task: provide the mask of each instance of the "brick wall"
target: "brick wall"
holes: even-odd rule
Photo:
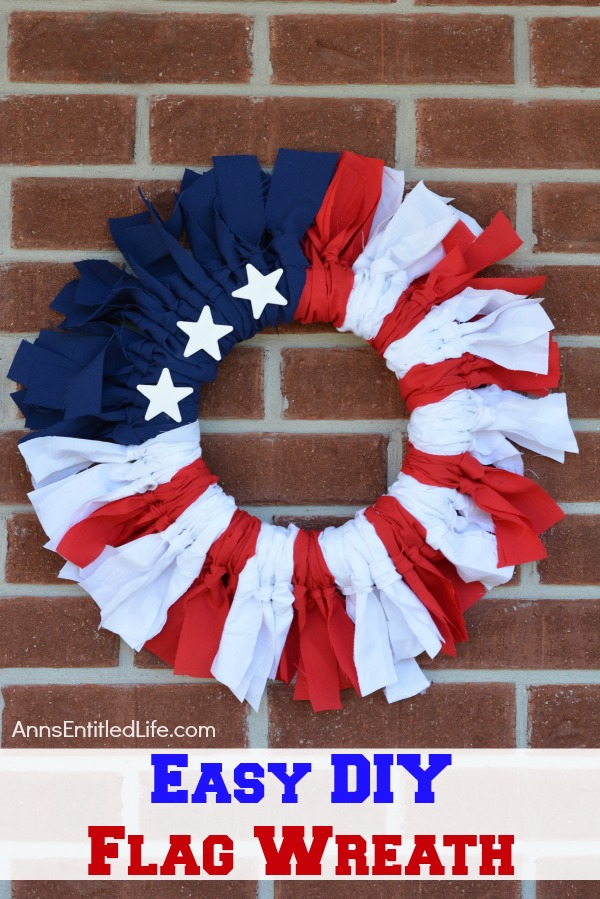
[[[502,269],[548,272],[547,307],[556,324],[563,350],[564,383],[583,454],[565,465],[530,458],[530,471],[564,506],[568,518],[547,536],[549,561],[523,567],[511,583],[484,600],[468,615],[471,641],[459,649],[457,660],[429,665],[433,685],[425,696],[388,707],[380,696],[347,700],[344,712],[316,715],[275,685],[257,715],[248,711],[219,686],[175,677],[148,653],[135,656],[110,633],[98,632],[96,608],[75,588],[56,582],[57,558],[42,549],[43,538],[26,501],[27,479],[15,447],[22,425],[0,379],[0,579],[2,745],[22,745],[12,734],[15,722],[143,718],[215,725],[217,736],[210,746],[518,746],[593,747],[600,743],[600,558],[595,541],[599,497],[599,318],[600,188],[593,172],[600,159],[600,18],[595,0],[494,4],[494,0],[438,2],[220,2],[216,0],[3,0],[0,15],[0,353],[3,375],[21,337],[57,321],[46,305],[72,272],[70,262],[91,255],[114,260],[105,219],[139,210],[138,183],[164,209],[184,165],[205,167],[213,153],[255,152],[269,166],[279,145],[315,149],[353,149],[404,168],[411,182],[421,179],[485,223],[501,208],[516,225],[525,245]],[[398,470],[407,422],[391,374],[361,341],[326,328],[291,328],[283,334],[263,334],[233,353],[201,400],[205,456],[241,503],[267,520],[338,521],[385,490]],[[459,899],[589,899],[590,884],[353,884],[351,896]],[[86,897],[201,896],[191,886],[24,884],[12,887],[13,899]],[[342,884],[260,884],[258,896],[286,899],[351,895]],[[255,897],[256,884],[202,885],[202,896]],[[0,885],[0,899],[12,895],[7,883]]]

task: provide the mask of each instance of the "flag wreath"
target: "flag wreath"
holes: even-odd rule
[[[577,450],[563,394],[549,393],[559,378],[558,348],[540,300],[534,298],[545,278],[484,278],[477,273],[513,252],[522,242],[500,212],[485,229],[420,183],[404,196],[404,175],[376,160],[344,151],[340,154],[280,150],[272,174],[261,170],[254,156],[217,157],[208,173],[185,172],[172,215],[164,221],[147,200],[148,212],[110,221],[111,233],[129,268],[96,259],[78,263],[80,278],[67,284],[51,305],[65,316],[62,325],[20,345],[8,376],[22,386],[13,396],[30,430],[19,446],[33,478],[32,503],[53,549],[67,560],[60,576],[78,582],[99,604],[102,624],[138,650],[145,646],[181,674],[216,678],[256,709],[269,677],[295,683],[294,698],[310,700],[315,711],[341,707],[340,690],[351,687],[364,696],[383,687],[389,702],[416,695],[429,685],[415,657],[455,652],[455,643],[467,639],[463,612],[490,588],[510,580],[515,565],[545,557],[539,535],[563,517],[560,507],[537,485],[523,476],[523,458],[512,442],[557,460]],[[219,361],[237,344],[269,326],[292,322],[329,322],[370,342],[397,377],[401,394],[411,414],[402,470],[386,494],[342,526],[317,532],[266,524],[235,506],[201,458],[198,406],[201,384],[215,379]]]

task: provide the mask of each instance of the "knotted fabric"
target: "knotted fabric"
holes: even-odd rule
[[[461,218],[466,219],[473,230],[479,233],[480,229],[476,222],[448,205],[448,201],[432,192],[421,182],[402,199],[402,187],[393,180],[387,181],[390,198],[387,204],[391,213],[388,218],[379,217],[366,245],[352,266],[355,278],[351,293],[348,299],[346,314],[340,330],[349,331],[369,341],[377,334],[385,318],[397,304],[399,298],[413,280],[429,272],[444,256],[443,239]],[[394,187],[398,193],[400,202],[393,202]]]
[[[61,329],[42,331],[34,344],[21,343],[8,375],[24,387],[13,395],[29,426],[48,434],[110,440],[124,444],[138,444],[176,426],[178,421],[165,410],[147,419],[148,399],[137,387],[156,386],[165,368],[170,372],[174,386],[191,389],[178,405],[179,422],[195,422],[201,385],[216,378],[218,358],[202,350],[185,355],[189,339],[178,323],[196,323],[206,308],[215,324],[230,327],[218,344],[221,359],[238,343],[265,329],[293,319],[305,282],[308,263],[300,244],[319,209],[338,160],[338,154],[279,150],[272,175],[262,171],[255,156],[215,157],[213,170],[205,173],[186,172],[173,214],[165,222],[151,203],[146,202],[148,211],[109,222],[113,239],[130,266],[131,274],[109,263],[95,260],[79,265],[83,276],[60,293],[53,306],[66,316]],[[249,283],[248,267],[265,276],[278,272],[277,289],[284,303],[268,302],[257,319],[248,300],[233,295]],[[181,239],[185,229],[187,246]]]
[[[107,547],[92,564],[82,569],[67,561],[59,576],[77,581],[94,599],[100,608],[102,625],[120,635],[133,649],[140,649],[146,641],[160,632],[165,624],[169,607],[181,597],[196,579],[201,571],[210,547],[227,528],[235,511],[235,502],[214,483],[168,527],[163,532],[148,534],[117,548]]]
[[[443,555],[426,544],[424,527],[391,496],[382,496],[364,512],[365,517],[372,525],[387,551],[396,569],[430,613],[437,626],[443,640],[442,651],[455,656],[454,644],[467,639],[461,605],[455,586],[440,568],[444,561]]]
[[[483,589],[477,586],[477,581],[488,589],[510,581],[514,571],[514,566],[498,567],[498,552],[493,520],[488,513],[480,510],[472,498],[453,489],[423,484],[401,471],[396,481],[389,487],[389,494],[422,525],[426,532],[426,540],[429,546],[441,553],[448,562],[447,568],[441,567],[447,577],[447,570],[457,573],[460,581],[479,589],[479,593],[472,599],[468,596],[464,598],[464,585],[457,588],[462,609],[466,607],[481,596]]]
[[[419,278],[412,282],[402,295],[393,310],[386,316],[379,331],[369,342],[382,355],[391,343],[404,337],[421,321],[433,307],[449,299],[468,287],[484,290],[504,290],[516,294],[529,295],[541,290],[546,277],[528,278],[476,278],[477,273],[514,252],[522,242],[503,213],[498,213],[487,228],[476,238],[462,221],[457,223],[443,241],[447,254],[438,262],[427,276]]]
[[[422,452],[409,444],[402,468],[403,472],[426,484],[445,487],[451,487],[471,496],[479,508],[489,513],[493,519],[497,540],[499,565],[504,566],[538,560],[546,557],[546,551],[538,535],[564,518],[564,513],[541,487],[520,475],[483,465],[468,453],[452,456],[434,455]]]
[[[56,436],[38,437],[20,444],[19,448],[31,472],[35,489],[28,495],[49,538],[48,548],[56,549],[58,543],[70,527],[110,502],[123,498],[153,490],[159,485],[170,481],[177,472],[200,457],[200,434],[198,421],[159,435],[141,445],[123,446],[108,442]]]
[[[241,572],[255,552],[260,528],[260,520],[237,508],[228,526],[209,548],[201,572],[194,582],[169,609],[164,626],[160,632],[146,642],[145,647],[173,667],[175,673],[198,677],[211,677],[211,667],[218,650],[225,623]]]
[[[291,582],[293,570],[293,545],[299,530],[291,524],[287,529],[262,523],[255,553],[248,561],[240,575],[232,605],[226,620],[218,651],[211,669],[212,674],[222,683],[229,687],[240,701],[246,699],[257,710],[268,679],[275,677],[294,614],[293,610],[294,596]]]
[[[346,598],[346,609],[355,626],[354,656],[361,694],[365,696],[383,687],[389,702],[415,695],[427,688],[428,682],[414,659],[425,651],[432,658],[440,651],[441,637],[428,611],[401,577],[371,524],[359,513],[354,519],[337,528],[326,528],[318,539],[328,567],[335,578],[336,584]]]
[[[488,385],[495,384],[506,390],[523,391],[538,396],[546,396],[549,390],[558,386],[560,375],[559,350],[558,344],[550,337],[548,351],[548,374],[539,374],[527,371],[514,371],[503,367],[489,360],[465,353],[459,358],[447,359],[431,365],[421,363],[413,366],[399,381],[400,393],[408,409],[411,413],[419,406],[437,402],[461,389],[473,389]]]
[[[359,693],[358,678],[353,658],[354,626],[346,612],[343,596],[336,590],[334,579],[327,567],[318,540],[318,531],[299,531],[294,544],[294,608],[296,612],[281,659],[279,677],[289,684],[296,673],[294,699],[309,699],[315,711],[341,708],[341,690],[353,687]]]
[[[417,449],[429,453],[451,455],[469,452],[483,464],[496,466],[523,475],[524,467],[520,453],[509,440],[563,463],[565,451],[578,452],[577,444],[569,422],[565,394],[553,394],[544,398],[532,399],[493,385],[476,390],[460,390],[437,403],[419,407],[413,411],[408,427],[409,440]]]
[[[354,280],[352,264],[365,246],[381,194],[383,161],[344,151],[341,155],[337,168],[314,222],[307,232],[304,241],[304,251],[310,265],[306,275],[306,281],[294,318],[304,323],[330,322],[337,326],[342,325],[346,312],[346,306]]]
[[[91,564],[107,546],[117,547],[146,535],[163,531],[175,521],[211,484],[215,484],[219,478],[211,473],[202,459],[196,461],[180,470],[169,482],[158,486],[155,490],[129,496],[105,505],[69,529],[58,545],[57,550],[63,557],[81,568]]]
[[[432,365],[449,358],[459,358],[468,352],[507,368],[544,375],[548,373],[548,333],[553,329],[553,324],[537,300],[515,295],[501,290],[481,291],[468,287],[460,294],[433,308],[406,336],[390,344],[383,354],[387,365],[400,379],[416,364]]]

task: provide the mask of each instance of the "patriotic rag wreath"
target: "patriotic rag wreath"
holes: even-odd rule
[[[67,284],[51,305],[65,316],[62,326],[21,344],[8,376],[23,386],[13,395],[31,430],[19,446],[34,480],[30,497],[52,548],[68,560],[60,575],[79,583],[100,606],[102,623],[137,650],[147,647],[181,674],[215,678],[257,708],[268,678],[295,679],[295,699],[309,699],[316,710],[340,708],[340,690],[352,687],[362,696],[384,687],[389,702],[415,695],[429,685],[415,659],[420,654],[455,653],[455,642],[467,639],[462,612],[493,586],[510,580],[514,565],[545,557],[539,535],[564,515],[539,486],[524,477],[521,455],[510,441],[563,462],[565,450],[577,452],[563,394],[547,394],[558,382],[558,348],[550,336],[553,325],[536,298],[544,278],[481,278],[477,273],[513,252],[521,241],[501,213],[484,229],[420,183],[404,197],[404,176],[379,160],[353,155],[280,150],[272,174],[264,173],[253,156],[218,157],[209,173],[185,172],[173,214],[164,222],[148,201],[148,212],[111,221],[111,233],[128,264],[128,271],[99,259],[78,263],[80,278]],[[341,527],[316,532],[270,525],[237,508],[201,459],[198,409],[200,385],[215,378],[219,361],[237,344],[269,326],[292,322],[329,322],[370,342],[398,377],[400,392],[410,412],[409,443],[400,474],[388,493]]]

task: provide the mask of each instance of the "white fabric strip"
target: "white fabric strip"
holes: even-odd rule
[[[200,572],[210,547],[228,526],[236,508],[234,500],[213,483],[170,527],[160,533],[147,535],[117,548],[107,547],[93,563],[82,569],[68,562],[61,571],[60,577],[77,581],[93,598],[100,608],[102,626],[116,633],[136,650],[140,650],[146,641],[160,632],[166,621],[168,609],[189,588]]]
[[[293,550],[298,529],[291,524],[287,529],[263,523],[259,534],[255,556],[249,559],[240,575],[234,599],[225,624],[218,651],[211,669],[213,676],[228,687],[240,701],[246,700],[257,711],[268,678],[275,678],[289,629],[292,623],[294,595],[292,585],[294,563]]]
[[[468,353],[490,360],[510,370],[520,370],[544,374],[548,373],[548,334],[553,328],[552,322],[540,305],[541,300],[528,298],[500,290],[485,291],[468,288],[456,296],[435,307],[404,337],[390,344],[384,353],[387,366],[401,378],[415,365],[422,363],[430,365]],[[474,322],[475,316],[483,316]]]
[[[46,547],[54,550],[70,527],[92,514],[97,509],[114,500],[155,489],[158,485],[170,481],[177,472],[201,456],[199,423],[195,422],[160,435],[139,445],[125,446],[99,441],[50,436],[29,440],[19,446],[31,473],[35,489],[28,494],[44,530],[50,539]]]
[[[441,636],[428,611],[400,576],[371,524],[359,512],[355,519],[337,528],[326,528],[318,538],[328,567],[341,591],[346,595],[346,611],[355,624],[354,659],[362,696],[384,687],[389,702],[419,693],[429,685],[414,658],[425,651],[433,658],[441,647]]]
[[[400,202],[404,180],[396,179],[384,172],[382,185],[384,189],[381,216],[377,214],[366,246],[353,265],[354,284],[348,300],[345,320],[339,331],[350,331],[368,340],[377,334],[385,317],[392,311],[402,293],[414,279],[430,271],[445,255],[441,242],[459,220],[464,220],[476,237],[482,230],[474,220],[447,205],[448,201],[434,194],[421,182]]]
[[[404,172],[385,166],[383,171],[380,197],[371,226],[368,242],[382,229],[397,212],[403,200],[405,187],[405,181]]]
[[[535,399],[492,385],[478,389],[462,389],[438,402],[416,408],[412,413],[408,427],[408,435],[411,442],[417,449],[431,454],[454,455],[469,452],[483,464],[496,466],[523,475],[523,461],[520,453],[507,438],[532,451],[563,462],[565,451],[578,452],[577,444],[568,417],[565,394],[552,394],[544,398]]]
[[[491,516],[479,508],[470,497],[450,488],[425,485],[410,476],[401,473],[388,492],[426,529],[426,542],[433,548],[440,551],[456,568],[461,578],[466,582],[481,581],[488,589],[511,580],[515,566],[498,567],[497,543]]]

